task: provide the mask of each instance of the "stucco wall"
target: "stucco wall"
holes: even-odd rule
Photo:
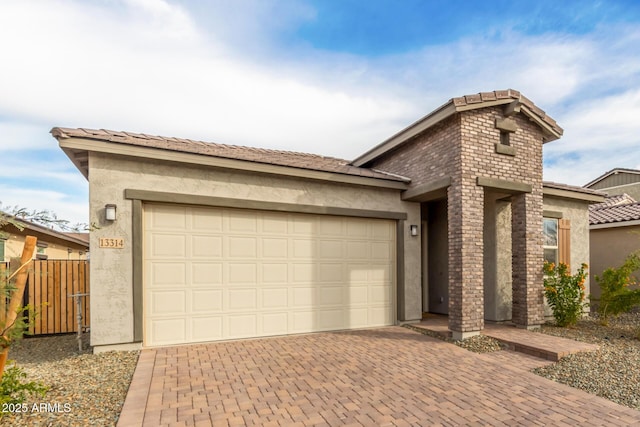
[[[549,196],[545,196],[543,202],[544,210],[557,211],[562,212],[562,218],[570,220],[571,251],[570,252],[571,261],[570,263],[571,271],[575,273],[582,263],[590,263],[589,223],[588,205],[587,202],[576,200],[565,199]],[[586,295],[590,292],[593,274],[593,270],[590,268],[588,277],[585,283],[586,291]],[[545,308],[545,316],[551,316],[552,312],[547,305]]]
[[[132,202],[124,198],[124,189],[133,189],[207,196],[212,196],[280,203],[295,203],[309,205],[402,212],[406,212],[408,216],[404,230],[405,283],[397,286],[403,286],[405,320],[415,320],[421,318],[420,251],[420,239],[409,235],[408,224],[420,224],[420,209],[417,203],[400,202],[399,190],[393,190],[243,172],[148,160],[134,160],[120,156],[95,153],[90,153],[89,161],[90,221],[101,227],[91,233],[92,257],[91,267],[92,287],[91,309],[92,345],[106,345],[133,342],[132,265]],[[123,249],[98,249],[98,240],[102,237],[121,237],[126,241]],[[104,206],[107,202],[117,204],[117,220],[112,223],[104,223]]]
[[[628,184],[615,187],[600,189],[609,195],[619,195],[625,193],[629,195],[637,201],[640,201],[640,183],[631,183],[633,184]]]
[[[591,252],[590,261],[592,282],[591,293],[597,299],[600,295],[600,289],[595,280],[596,275],[600,276],[605,269],[612,267],[619,267],[624,261],[629,254],[640,249],[640,224],[635,226],[617,227],[590,230],[590,244]],[[636,275],[640,274],[638,271]]]

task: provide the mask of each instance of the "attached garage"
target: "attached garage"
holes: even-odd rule
[[[392,220],[183,205],[144,203],[143,208],[144,249],[143,274],[143,316],[144,320],[143,345],[152,346],[381,326],[395,324],[395,296],[396,222]]]

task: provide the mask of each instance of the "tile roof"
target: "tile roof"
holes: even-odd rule
[[[629,221],[640,220],[640,202],[635,201],[632,197],[625,193],[620,195],[614,195],[609,197],[603,202],[589,206],[589,217],[590,225],[605,224],[615,223]]]
[[[590,205],[588,209],[593,210],[601,209],[606,207],[622,205],[636,203],[637,201],[628,194],[624,193],[619,195],[612,195],[607,197],[604,202],[596,204]]]
[[[158,136],[138,133],[78,128],[66,128],[54,127],[51,132],[55,138],[80,138],[172,151],[260,163],[326,172],[404,182],[410,182],[409,178],[372,169],[353,166],[347,160],[312,154],[223,144],[190,140],[179,138]]]
[[[540,119],[560,135],[562,135],[563,130],[554,119],[549,116],[541,109],[534,104],[531,100],[527,98],[518,91],[513,89],[508,89],[504,90],[497,90],[489,92],[482,92],[475,94],[452,98],[451,101],[456,107],[460,107],[484,102],[501,100],[502,99],[510,99],[518,100]]]

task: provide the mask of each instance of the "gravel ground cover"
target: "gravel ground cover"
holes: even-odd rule
[[[640,313],[622,315],[617,318],[610,318],[607,326],[602,325],[597,316],[581,320],[575,327],[561,328],[549,325],[542,326],[543,333],[601,345],[599,351],[585,353],[579,353],[565,357],[555,364],[534,369],[535,373],[544,377],[600,396],[625,406],[640,410],[640,342],[638,338],[640,331]]]
[[[442,335],[436,332],[413,326],[410,324],[405,324],[404,327],[428,336],[434,337],[444,341],[449,342],[473,352],[480,353],[487,353],[501,350],[505,348],[498,340],[484,335],[477,335],[462,341],[458,340],[458,341],[448,338],[443,337]]]
[[[38,381],[50,387],[45,397],[26,401],[28,411],[24,413],[6,412],[1,414],[0,426],[112,426],[116,424],[137,362],[139,352],[108,352],[94,355],[85,343],[84,350],[80,355],[75,335],[27,338],[12,347],[9,353],[9,359],[17,362],[18,366],[22,367],[27,375],[27,381]]]

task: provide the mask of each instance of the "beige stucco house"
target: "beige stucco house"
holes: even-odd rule
[[[0,262],[8,262],[13,258],[21,256],[26,235],[31,235],[37,237],[37,247],[34,255],[34,259],[45,260],[49,259],[66,260],[84,260],[88,258],[89,248],[89,233],[73,233],[61,232],[21,219],[17,220],[23,228],[22,230],[11,224],[6,224],[0,231]]]
[[[610,194],[604,202],[596,204],[590,206],[590,253],[592,277],[601,276],[604,270],[622,265],[626,257],[633,252],[640,250],[640,203],[636,197],[640,197],[640,171],[636,170],[616,168],[586,185],[591,188],[597,188]],[[597,300],[601,294],[599,287],[595,282],[591,289],[591,293],[593,300],[593,308],[597,307]]]
[[[100,226],[91,234],[92,344],[101,350],[117,347],[154,346],[389,325],[419,321],[425,312],[446,313],[455,339],[477,335],[487,321],[508,321],[527,329],[543,323],[542,258],[570,261],[574,266],[588,261],[588,204],[604,200],[598,191],[542,182],[542,144],[556,140],[563,134],[556,122],[516,90],[502,90],[455,98],[352,161],[321,156],[103,130],[53,128],[51,134],[90,183],[90,221]]]

